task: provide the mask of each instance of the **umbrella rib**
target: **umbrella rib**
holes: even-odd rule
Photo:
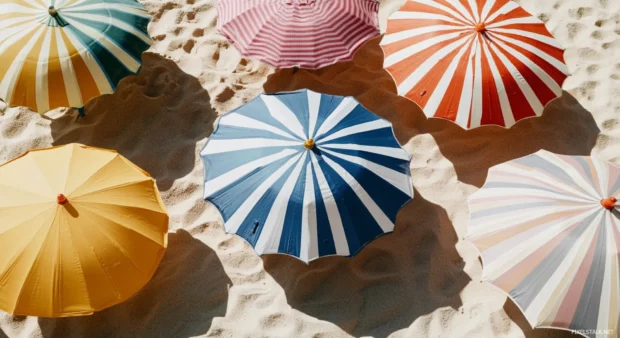
[[[68,196],[70,197],[74,200],[78,201],[78,198],[87,195],[104,192],[115,189],[133,185],[136,184],[142,183],[148,181],[153,181],[153,179],[149,177],[145,177],[144,179],[122,183],[117,185],[111,186],[104,188],[85,193],[80,194],[75,196]]]
[[[109,161],[104,164],[98,169],[94,172],[79,185],[82,186],[85,184],[96,175],[99,173],[106,167],[114,160],[120,156],[120,154],[116,154],[115,156],[110,159],[110,161]],[[70,192],[69,191],[65,191],[65,194],[69,196],[74,190]]]

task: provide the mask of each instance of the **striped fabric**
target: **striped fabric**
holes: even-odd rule
[[[246,57],[258,59],[274,67],[297,67],[314,69],[338,62],[352,60],[355,53],[367,40],[379,36],[378,13],[379,2],[376,0],[219,0],[217,6],[219,18],[217,26],[220,33],[224,36]]]
[[[480,249],[484,264],[483,278],[506,292],[517,304],[533,327],[547,327],[605,333],[612,329],[613,335],[598,335],[611,337],[618,333],[620,298],[620,210],[611,197],[620,197],[620,167],[589,157],[557,155],[546,151],[540,151],[534,154],[493,167],[484,186],[469,198],[471,215],[468,238]],[[612,200],[607,210],[603,205],[605,200]],[[598,337],[589,333],[588,337]]]
[[[409,154],[402,149],[392,133],[391,124],[365,109],[354,98],[326,95],[306,90],[269,95],[261,95],[248,103],[222,116],[215,131],[201,153],[205,166],[205,198],[216,206],[224,218],[226,231],[241,236],[251,244],[259,254],[282,253],[297,257],[306,263],[321,256],[332,255],[350,256],[355,254],[365,245],[377,237],[393,230],[396,215],[402,205],[412,199],[413,191],[409,170]]]
[[[11,106],[24,106],[41,113],[60,107],[82,108],[92,97],[112,93],[119,81],[125,76],[136,73],[141,65],[141,54],[153,43],[146,32],[150,17],[143,7],[135,0],[0,0],[0,97]]]
[[[428,117],[438,117],[453,121],[464,128],[472,128],[484,125],[497,125],[507,127],[524,118],[541,115],[544,107],[549,101],[561,95],[561,85],[569,73],[563,61],[563,49],[553,38],[540,20],[532,16],[514,2],[509,0],[407,0],[403,7],[388,18],[387,32],[381,42],[385,55],[384,66],[395,80],[399,94],[412,100],[422,107]]]

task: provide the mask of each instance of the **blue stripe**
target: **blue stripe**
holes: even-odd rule
[[[220,125],[218,129],[218,133],[213,135],[211,139],[218,139],[222,140],[231,139],[257,138],[265,138],[277,140],[297,141],[294,139],[288,138],[274,133],[270,131],[265,130],[248,128],[226,125]],[[298,140],[302,146],[303,146],[302,140]]]
[[[302,90],[302,91],[290,93],[278,94],[272,95],[276,97],[293,112],[302,126],[308,126],[309,124],[309,106],[307,94],[307,90]],[[304,135],[307,139],[307,127],[304,130]]]
[[[94,40],[71,25],[69,25],[64,28],[69,30],[84,45],[103,70],[112,88],[116,89],[117,84],[125,77],[134,74],[130,70],[126,68],[124,64],[117,59],[114,55],[98,42]]]
[[[340,121],[331,129],[320,137],[326,137],[334,133],[346,128],[358,125],[369,122],[380,120],[377,116],[370,112],[362,106],[358,104],[351,112]],[[387,128],[391,134],[391,129],[388,124]]]
[[[278,252],[292,255],[298,257],[300,256],[302,226],[303,208],[306,179],[307,164],[310,160],[307,156],[306,159],[287,206],[287,209],[284,221],[284,225],[279,244]]]
[[[320,127],[331,113],[333,112],[344,99],[344,97],[338,96],[325,95],[321,95],[320,105],[317,118],[317,122],[312,135],[316,135],[316,133]]]
[[[151,19],[144,17],[140,16],[120,10],[116,9],[82,9],[76,8],[68,12],[63,12],[63,15],[79,18],[80,13],[92,14],[101,16],[106,17],[110,16],[131,26],[142,32],[147,37],[149,36],[148,31],[148,25]]]
[[[515,163],[531,167],[540,169],[548,174],[561,180],[571,186],[578,186],[571,177],[566,174],[563,169],[536,154],[532,155],[516,159],[515,158]]]
[[[255,170],[217,192],[207,199],[212,202],[218,208],[222,215],[224,221],[228,221],[239,207],[243,204],[249,195],[254,191],[270,176],[289,160],[290,156],[279,160],[267,166]]]
[[[269,148],[252,149],[235,152],[234,157],[229,153],[224,153],[210,154],[205,160],[205,165],[206,169],[205,178],[207,182],[252,161],[281,152],[286,148],[278,147],[267,147]]]
[[[297,137],[294,133],[290,132],[288,128],[282,124],[277,120],[271,116],[267,107],[263,101],[260,96],[259,96],[242,106],[232,111],[240,114],[254,119],[275,127],[281,130],[285,131],[295,137]]]
[[[370,161],[406,175],[409,175],[410,171],[410,162],[403,160],[383,155],[362,151],[353,150],[337,149],[328,149],[329,151],[357,157]]]
[[[323,160],[319,158],[319,164],[326,178],[328,184],[333,193],[342,222],[344,231],[347,239],[350,254],[353,255],[367,243],[383,233],[383,231],[376,222],[357,195],[341,177]]]
[[[121,49],[134,58],[137,62],[141,62],[142,53],[149,48],[149,44],[146,43],[141,39],[136,36],[110,24],[81,18],[77,15],[67,16],[73,20],[79,22],[100,32],[115,44]]]
[[[327,212],[320,189],[316,175],[315,169],[313,169],[313,180],[315,197],[316,209],[317,234],[318,248],[319,256],[323,256],[337,254],[335,244],[328,217]]]
[[[260,236],[265,224],[265,222],[274,204],[275,199],[282,188],[285,182],[294,169],[295,165],[293,165],[279,178],[276,181],[259,200],[254,206],[246,218],[241,224],[236,234],[248,241],[254,247]],[[244,198],[238,198],[243,195],[238,195],[237,198],[242,199]]]
[[[410,197],[376,174],[369,170],[361,166],[333,156],[325,155],[344,168],[363,188],[390,220],[394,223],[398,212],[404,203],[408,201]],[[372,217],[366,221],[371,221],[376,224]],[[353,211],[358,209],[349,209]],[[362,208],[365,208],[362,203]]]
[[[347,143],[355,144],[373,146],[389,147],[401,150],[400,146],[394,138],[391,128],[383,128],[381,129],[373,130],[341,137],[327,142],[324,144],[349,144]],[[320,140],[320,138],[316,140]]]

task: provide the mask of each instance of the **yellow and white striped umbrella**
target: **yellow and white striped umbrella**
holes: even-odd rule
[[[0,98],[10,106],[24,106],[41,113],[60,107],[82,108],[92,97],[112,93],[120,80],[126,76],[137,73],[141,65],[141,55],[153,43],[146,30],[151,17],[136,0],[0,0]]]

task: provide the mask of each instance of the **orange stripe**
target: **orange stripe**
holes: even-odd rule
[[[461,5],[467,10],[468,14],[468,15],[464,17],[468,17],[472,18],[475,22],[475,18],[473,10],[469,4],[467,0],[460,0]]]
[[[448,1],[444,0],[437,0],[438,3],[444,6],[449,8],[455,12],[460,14],[462,15],[460,11],[450,3]],[[467,19],[468,19],[465,23],[469,25],[474,24],[476,24],[472,21],[471,23],[469,20],[468,16],[466,15],[463,16]],[[457,20],[461,21],[463,20],[459,19]],[[464,6],[467,7],[468,7],[468,5]]]
[[[423,13],[436,14],[446,16],[463,23],[463,24],[467,24],[463,20],[447,12],[428,5],[415,2],[411,1],[407,1],[399,10],[405,12],[414,12]],[[446,5],[445,1],[435,1],[437,2]],[[401,21],[399,20],[391,20],[390,23],[391,24],[396,21]]]
[[[443,25],[454,26],[455,31],[461,30],[465,25],[455,24],[456,23],[440,20],[434,20],[426,19],[422,20],[416,19],[408,19],[406,20],[391,20],[389,23],[385,34],[387,35],[404,31],[438,25]],[[429,35],[427,34],[419,36],[419,40],[425,40],[433,36],[446,34],[454,32],[454,31],[449,30],[445,31],[430,33],[428,33],[433,35]],[[422,36],[426,36],[426,38],[421,38]],[[396,43],[394,43],[389,45],[390,46]],[[401,49],[405,47],[401,47]]]
[[[487,23],[485,24],[489,24],[489,23],[487,19],[501,8],[505,6],[510,0],[497,0],[494,5],[493,5],[489,11],[487,16],[483,18],[481,18],[481,21]],[[486,0],[477,0],[485,4]]]
[[[61,30],[61,34],[66,47],[71,58],[71,62],[74,69],[80,90],[83,104],[86,104],[87,101],[92,98],[100,95],[100,93],[95,80],[92,76],[86,64],[77,50],[73,45],[64,32],[64,30]]]
[[[37,30],[35,28],[33,31],[27,34],[19,40],[14,42],[13,44],[9,46],[1,56],[4,62],[0,62],[0,79],[4,78],[9,68],[15,60],[18,54],[32,37],[33,37]]]
[[[464,53],[455,70],[447,91],[437,109],[435,116],[449,119],[455,121],[459,106],[463,88],[466,80],[465,77],[467,67],[472,61],[470,58],[471,49],[473,48],[473,42]]]
[[[553,322],[553,326],[562,327],[569,327],[576,311],[587,278],[593,261],[598,235],[601,229],[599,225],[593,238],[588,251],[577,272],[566,294],[567,296],[562,303]]]
[[[571,231],[582,223],[576,223],[566,229],[557,235],[551,240],[542,246],[522,260],[495,280],[494,279],[493,284],[499,287],[508,293],[531,273],[561,242],[567,238]]]
[[[14,88],[11,100],[11,105],[24,106],[30,108],[35,111],[37,111],[37,106],[36,101],[37,91],[36,84],[38,60],[46,33],[49,28],[45,28],[42,34],[36,42],[26,59],[19,74],[19,77]]]
[[[497,84],[495,81],[487,55],[484,51],[483,46],[481,45],[481,66],[482,88],[482,113],[480,123],[481,125],[494,124],[505,126],[505,124],[498,92]],[[482,41],[485,40],[487,36],[480,36],[481,44],[486,44],[487,43]]]
[[[490,21],[486,21],[485,24],[490,25],[494,23],[496,23],[507,20],[512,19],[527,17],[531,17],[532,16],[523,9],[524,8],[518,7],[517,8],[509,12],[510,13],[502,14],[498,15],[495,19]],[[502,6],[506,4],[508,2],[504,2]]]
[[[64,82],[60,60],[59,61],[58,45],[56,37],[56,31],[60,28],[52,28],[53,31],[51,39],[49,60],[48,67],[48,78],[49,98],[50,110],[59,107],[66,107],[69,105]]]

